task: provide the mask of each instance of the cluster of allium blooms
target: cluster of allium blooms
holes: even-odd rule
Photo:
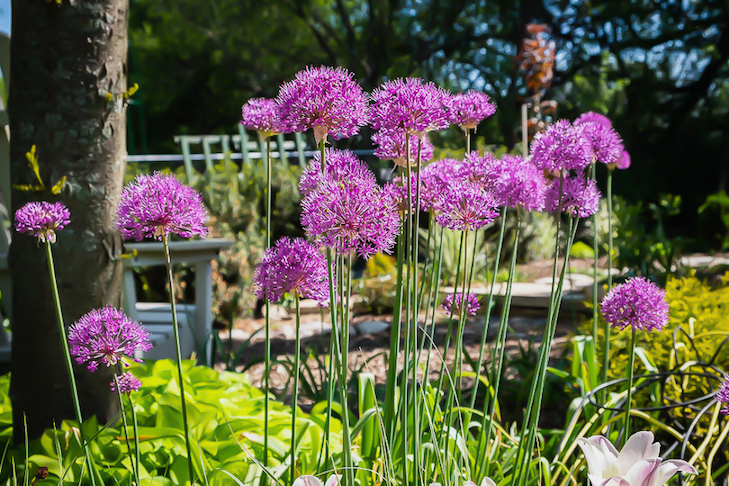
[[[721,411],[724,415],[729,415],[729,374],[724,376],[724,380],[718,392],[716,393],[715,398],[719,403],[723,404]]]
[[[181,183],[173,176],[156,172],[152,175],[140,175],[123,189],[117,213],[116,225],[125,239],[141,240],[146,237],[161,239],[173,233],[188,238],[196,236],[206,237],[207,233],[205,223],[207,219],[207,211],[203,205],[202,196],[190,187]]]
[[[553,213],[560,212],[581,218],[585,218],[594,214],[599,210],[599,203],[601,196],[594,179],[589,179],[581,175],[554,179],[546,188],[544,207],[545,211]]]
[[[483,189],[473,182],[455,181],[446,186],[434,205],[435,216],[436,222],[445,228],[457,231],[472,231],[483,227],[491,223],[498,217],[497,202],[492,193]]]
[[[608,439],[602,436],[595,436],[588,438],[578,438],[577,443],[583,451],[588,468],[588,477],[593,486],[663,486],[679,471],[692,474],[697,474],[696,469],[687,462],[682,460],[671,460],[663,461],[660,455],[660,443],[654,442],[654,433],[647,431],[641,431],[634,434],[628,439],[619,453]]]
[[[574,126],[567,120],[560,120],[549,126],[545,132],[539,133],[533,138],[531,145],[531,160],[538,168],[550,173],[560,172],[572,169],[581,170],[589,166],[592,162],[594,154],[590,141],[583,135],[582,130]]]
[[[607,117],[603,115],[591,111],[582,114],[575,120],[574,125],[579,126],[588,123],[595,123],[609,128],[613,127],[611,120]]]
[[[453,180],[457,178],[460,172],[461,162],[455,159],[439,159],[429,164],[422,169],[420,176],[421,185],[420,190],[420,206],[423,211],[430,211],[444,190]],[[413,199],[415,198],[416,190],[412,187]]]
[[[590,141],[596,162],[602,163],[607,165],[616,164],[621,155],[624,150],[622,140],[617,132],[611,127],[601,124],[592,122],[588,122],[580,125],[575,125],[581,130],[583,135]]]
[[[494,166],[493,186],[492,191],[500,206],[505,206],[515,208],[522,208],[528,211],[538,211],[544,209],[547,184],[543,172],[531,163],[518,156],[506,155]]]
[[[475,129],[480,122],[494,114],[496,110],[496,106],[485,93],[470,90],[465,93],[456,94],[452,96],[450,104],[451,112],[451,122],[459,126],[465,131],[471,129]]]
[[[53,243],[57,240],[55,232],[64,228],[70,221],[70,212],[61,202],[51,203],[44,201],[39,202],[29,202],[15,212],[15,229],[20,233],[28,233],[38,238],[40,241]]]
[[[609,168],[626,169],[630,167],[631,163],[631,159],[629,153],[625,150],[623,150],[620,156],[613,166],[609,164]]]
[[[325,151],[325,164],[324,173],[322,173],[321,156],[319,152],[316,153],[303,171],[299,181],[299,190],[302,198],[308,196],[319,184],[322,180],[342,181],[355,180],[369,184],[376,183],[375,175],[371,172],[365,163],[360,159],[351,150],[342,150],[327,148]]]
[[[114,365],[127,357],[135,361],[134,354],[136,350],[148,351],[151,347],[148,332],[139,324],[128,317],[120,310],[108,306],[103,308],[93,310],[83,316],[69,328],[68,340],[70,347],[70,353],[75,359],[78,364],[86,363],[89,370],[94,372],[101,363],[108,367]]]
[[[400,229],[399,208],[391,190],[386,190],[377,185],[366,180],[353,178],[346,181],[323,180],[302,202],[301,222],[309,239],[319,244],[330,246],[336,253],[347,255],[354,252],[365,258],[380,252],[390,253],[395,243],[395,239]]]
[[[277,106],[275,100],[266,98],[253,98],[248,100],[246,104],[242,106],[242,116],[241,123],[248,129],[258,131],[264,138],[276,134],[281,133],[285,131],[278,114]]]
[[[368,96],[357,83],[352,73],[341,67],[335,68],[323,66],[317,68],[310,67],[295,74],[295,79],[282,85],[276,100],[281,121],[287,132],[313,130],[318,145],[330,132],[334,139],[351,137],[359,132],[360,127],[366,125],[369,120]]]
[[[421,163],[426,162],[432,159],[434,148],[427,135],[420,138],[413,134],[408,134],[409,152],[409,157],[406,156],[406,143],[405,132],[399,131],[381,130],[372,135],[372,140],[375,145],[374,155],[383,160],[392,160],[398,166],[406,166],[409,160],[411,165],[417,164],[419,154]]]
[[[442,308],[453,315],[459,315],[463,309],[464,297],[462,293],[458,293],[454,294],[450,294],[446,296],[442,304]],[[468,293],[465,300],[466,304],[465,311],[467,315],[474,316],[480,307],[476,294]]]
[[[395,131],[404,131],[415,134],[419,134],[447,128],[450,124],[450,93],[443,89],[431,83],[423,83],[423,79],[415,78],[407,78],[386,82],[372,92],[372,114],[371,127],[376,130]]]
[[[266,298],[273,302],[277,301],[286,293],[294,294],[301,298],[310,298],[316,300],[322,305],[327,306],[329,302],[329,286],[327,260],[315,247],[302,238],[281,237],[272,248],[267,249],[259,265],[255,270],[253,278],[257,296],[262,299]]]
[[[142,386],[142,382],[130,372],[126,372],[116,376],[116,379],[111,382],[111,391],[116,392],[122,394],[127,393],[131,393],[139,390]],[[117,381],[118,383],[118,392],[117,389]]]
[[[666,298],[666,293],[655,284],[643,277],[633,277],[611,289],[601,302],[601,310],[605,319],[611,326],[623,329],[629,326],[636,330],[662,330],[668,322],[669,307]]]

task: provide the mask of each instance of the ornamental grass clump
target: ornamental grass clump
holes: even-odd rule
[[[628,437],[630,430],[630,411],[632,403],[632,394],[634,370],[635,350],[637,331],[661,331],[668,322],[668,314],[669,308],[666,298],[666,293],[655,284],[643,277],[634,277],[612,289],[604,298],[601,304],[601,310],[606,321],[609,325],[620,329],[631,328],[631,341],[629,349],[628,385],[625,409],[624,437]]]
[[[273,302],[280,300],[284,294],[290,294],[294,297],[296,315],[295,330],[295,345],[293,374],[294,380],[293,385],[290,464],[289,482],[294,482],[296,467],[295,446],[298,397],[300,370],[300,350],[301,346],[300,327],[300,298],[316,299],[321,305],[329,306],[329,283],[326,257],[317,250],[317,248],[302,238],[283,237],[271,248],[266,251],[254,274],[254,280],[259,298],[266,298]]]
[[[169,239],[172,234],[187,238],[207,236],[208,231],[205,225],[208,214],[202,202],[202,196],[193,189],[179,182],[174,176],[156,172],[152,175],[140,175],[123,189],[117,212],[116,225],[124,238],[130,238],[138,241],[147,238],[162,240],[166,263],[172,315],[172,323],[178,373],[182,417],[183,421],[189,478],[191,482],[195,481],[191,450],[180,345],[179,328],[175,299],[172,267],[169,246]]]

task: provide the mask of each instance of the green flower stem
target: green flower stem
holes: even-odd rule
[[[295,339],[294,362],[293,373],[294,377],[292,396],[292,425],[291,448],[290,482],[292,485],[295,479],[296,461],[295,452],[296,436],[296,425],[298,401],[298,395],[300,368],[300,348],[301,344],[300,329],[300,300],[298,292],[294,292],[295,308],[296,313],[295,330]]]
[[[397,417],[395,413],[396,403],[396,393],[398,358],[400,342],[400,333],[402,309],[402,300],[403,276],[405,239],[403,235],[404,224],[404,216],[401,215],[401,230],[398,236],[396,263],[397,270],[396,289],[391,328],[386,389],[384,419],[386,435],[389,444],[393,444],[395,435],[397,421]]]
[[[170,292],[170,297],[173,325],[173,333],[175,342],[175,346],[180,392],[181,407],[186,447],[189,477],[191,485],[195,482],[193,467],[190,442],[189,431],[184,384],[184,379],[182,367],[182,360],[178,324],[177,312],[174,294],[173,274],[169,248],[168,235],[163,235],[162,239],[164,248]]]
[[[428,302],[426,306],[426,318],[424,324],[424,329],[423,338],[421,344],[421,353],[427,344],[428,348],[425,366],[426,373],[424,379],[424,383],[428,382],[429,369],[431,357],[430,349],[433,347],[434,343],[432,342],[436,323],[436,312],[438,308],[442,263],[444,228],[441,227],[439,240],[437,248],[437,253],[435,269],[431,276],[431,281]],[[433,329],[433,335],[428,340],[428,319],[427,313],[428,309],[432,309],[430,330]],[[430,213],[430,220],[431,227],[435,225],[433,212]]]
[[[137,477],[139,477],[139,469],[141,462],[141,452],[139,442],[139,437],[137,417],[132,397],[130,392],[128,395],[129,404],[129,408],[131,412],[133,432],[135,448],[135,465]]]
[[[500,321],[496,343],[494,347],[494,358],[491,370],[490,384],[493,388],[493,397],[489,399],[488,395],[484,403],[484,416],[480,433],[476,457],[483,457],[478,470],[485,470],[483,476],[489,476],[489,464],[487,460],[486,448],[490,442],[498,397],[505,355],[505,344],[508,327],[508,320],[510,309],[517,256],[517,249],[520,237],[520,231],[521,211],[517,208],[516,229],[513,249]],[[502,238],[505,225],[506,211],[502,216]],[[495,272],[490,294],[493,295],[493,284],[495,280]],[[488,326],[488,316],[485,324]],[[488,334],[485,328],[484,335]],[[486,421],[488,416],[488,427]]]
[[[627,390],[627,394],[625,406],[625,415],[623,435],[623,445],[627,441],[630,435],[630,412],[632,404],[632,396],[634,376],[635,350],[637,338],[637,334],[635,328],[631,326],[631,341],[629,351],[628,387]]]
[[[529,433],[524,452],[524,462],[517,463],[520,470],[525,467],[531,450],[533,450],[538,424],[545,385],[548,364],[552,341],[555,333],[561,301],[561,294],[569,261],[569,257],[577,228],[578,219],[570,215],[567,243],[566,244],[564,261],[560,277],[557,284],[557,288],[551,297],[549,318],[547,329],[540,353],[538,365],[532,385],[532,393],[530,393],[529,419],[524,422],[530,425],[526,429]],[[522,485],[526,483],[528,474],[525,470],[523,476],[519,479]]]
[[[347,267],[347,283],[345,288],[344,305],[342,313],[341,331],[340,366],[339,380],[342,412],[342,431],[344,467],[344,484],[349,484],[354,485],[354,473],[353,466],[351,433],[349,425],[348,408],[348,389],[347,385],[348,371],[349,324],[350,318],[350,313],[349,309],[352,283],[352,264],[353,256],[349,255]],[[342,257],[342,267],[344,267],[344,257]]]
[[[405,135],[406,146],[405,150],[406,156],[406,179],[407,209],[406,231],[407,239],[405,260],[406,264],[405,287],[405,315],[406,329],[404,345],[404,360],[400,407],[402,422],[402,443],[403,447],[402,458],[408,458],[408,444],[410,439],[415,434],[409,433],[408,422],[410,395],[408,387],[408,378],[410,374],[410,358],[408,354],[410,350],[411,339],[418,339],[413,334],[411,323],[413,272],[413,213],[412,190],[412,174],[409,155],[410,153],[409,136],[406,130]],[[409,471],[407,460],[404,460],[404,484],[410,485]]]
[[[415,187],[416,197],[414,207],[414,222],[411,236],[413,257],[412,303],[412,330],[413,334],[412,345],[412,357],[413,361],[412,376],[412,383],[413,389],[412,398],[413,424],[414,430],[412,435],[413,439],[415,486],[419,486],[421,481],[420,470],[420,421],[417,373],[419,361],[419,355],[417,343],[419,310],[418,273],[420,198],[420,180],[421,158],[422,140],[418,138],[417,156],[416,160]]]
[[[483,357],[486,346],[487,333],[493,306],[493,298],[497,274],[499,267],[503,245],[505,234],[505,222],[508,208],[504,207],[502,211],[496,255],[494,262],[494,268],[492,276],[492,280],[486,305],[485,320],[485,325],[481,340],[478,361],[478,365],[471,402],[469,408],[474,409],[481,375],[481,364],[483,361]],[[509,275],[511,276],[511,271]]]
[[[470,152],[471,151],[470,146],[470,129],[466,128],[468,129],[465,129],[466,137],[466,150],[465,154],[468,155]]]
[[[593,229],[593,280],[592,303],[593,307],[592,312],[592,329],[593,347],[596,347],[598,336],[598,262],[599,258],[598,225],[598,216],[599,212],[595,212],[592,217]],[[591,178],[596,180],[596,163],[593,162],[591,169]],[[593,353],[594,359],[593,364],[597,366],[597,358],[596,353]],[[600,401],[604,401],[604,394],[602,391]],[[597,386],[597,384],[592,384],[592,386]]]
[[[120,388],[117,374],[114,372],[114,380],[116,387],[116,391],[119,401],[123,425],[123,430],[129,457],[131,463],[136,485],[141,486],[138,464],[136,460],[136,456],[132,454],[131,446],[128,431],[128,425],[126,415],[126,409]]]
[[[611,291],[613,278],[612,276],[613,260],[613,243],[612,206],[612,180],[613,170],[608,169],[607,178],[607,192],[608,214],[608,277],[607,292]],[[602,383],[608,382],[608,375],[610,360],[610,341],[611,329],[606,320],[604,327],[603,365],[602,370]]]
[[[264,450],[263,463],[264,467],[268,467],[269,445],[269,438],[270,434],[269,429],[270,407],[269,399],[270,393],[271,347],[270,322],[270,303],[267,293],[264,296],[264,373],[263,377],[264,381]],[[271,247],[271,225],[272,203],[272,169],[270,159],[270,135],[266,139],[266,150],[264,156],[264,163],[266,171],[266,231],[265,235],[266,243],[266,250]],[[268,477],[265,473],[261,477],[262,484],[268,483]]]
[[[95,486],[96,480],[88,447],[84,437],[83,429],[81,426],[83,422],[74,371],[70,355],[65,327],[62,312],[51,246],[52,243],[46,239],[46,251],[47,261],[55,310],[59,329],[59,333],[63,349],[64,361],[69,378],[74,409],[80,432],[84,450],[85,460],[92,486]]]

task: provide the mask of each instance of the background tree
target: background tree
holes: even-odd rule
[[[107,304],[121,306],[121,239],[113,224],[113,215],[122,185],[126,156],[123,94],[126,90],[127,0],[87,0],[50,2],[13,0],[11,59],[12,86],[9,95],[9,113],[11,127],[11,176],[13,184],[35,184],[34,176],[27,166],[25,155],[33,145],[37,146],[42,178],[48,188],[65,176],[66,181],[59,196],[53,196],[50,191],[12,191],[13,212],[30,200],[61,200],[71,211],[71,224],[59,233],[54,253],[65,322],[69,325],[90,310]],[[16,439],[22,439],[26,420],[28,434],[32,439],[62,420],[74,417],[68,379],[62,356],[44,252],[33,237],[15,234],[10,250],[11,271],[14,285],[11,395]],[[93,374],[82,368],[77,375],[82,410],[85,416],[96,415],[102,424],[116,413],[116,402],[109,389],[111,376],[105,368]]]

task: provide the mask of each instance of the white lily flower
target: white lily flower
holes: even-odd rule
[[[322,486],[322,484],[318,477],[311,475],[300,475],[294,482],[291,486]],[[342,474],[332,474],[327,480],[323,486],[341,486],[341,482]]]
[[[673,475],[680,471],[697,475],[696,469],[686,461],[680,460],[672,460],[664,461],[659,457],[660,449],[660,444],[654,441],[654,433],[647,431],[641,431],[632,435],[619,453],[610,441],[602,436],[594,436],[587,439],[581,438],[576,441],[584,453],[588,468],[588,476],[593,486],[664,486]]]

